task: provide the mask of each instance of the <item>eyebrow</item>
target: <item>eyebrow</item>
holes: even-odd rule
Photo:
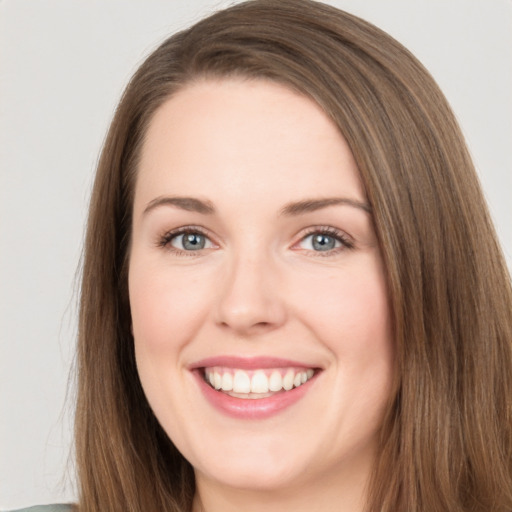
[[[332,198],[310,199],[289,203],[281,209],[280,214],[287,216],[295,216],[319,210],[331,206],[342,205],[346,205],[360,209],[367,213],[371,213],[371,207],[366,203],[354,199],[339,197],[330,197]],[[174,206],[187,211],[196,212],[202,214],[211,215],[215,213],[215,209],[213,205],[210,201],[197,199],[192,197],[172,196],[161,196],[150,201],[144,210],[144,215],[158,207],[166,205]]]
[[[371,214],[372,210],[370,205],[364,202],[353,199],[340,197],[330,197],[332,198],[308,199],[290,203],[284,206],[281,211],[281,215],[294,216],[319,210],[330,206],[345,205],[357,208]]]
[[[213,205],[210,201],[197,199],[192,197],[170,196],[161,196],[163,197],[158,197],[149,202],[143,213],[144,215],[158,207],[165,205],[174,206],[184,210],[209,215],[216,213]]]

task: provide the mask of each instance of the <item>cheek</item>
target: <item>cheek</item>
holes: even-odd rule
[[[167,431],[177,433],[181,428],[174,412],[180,406],[183,395],[184,369],[182,362],[184,349],[196,336],[209,310],[207,303],[208,294],[198,287],[200,282],[205,283],[205,276],[195,278],[191,273],[177,271],[162,263],[155,264],[148,258],[138,260],[136,256],[132,256],[129,273],[129,294],[136,362],[141,384],[152,409]]]
[[[136,341],[136,348],[140,351],[163,353],[167,351],[175,351],[193,337],[208,312],[208,281],[201,276],[192,273],[172,271],[164,266],[141,265],[135,260],[131,263],[129,278],[129,293],[133,330],[133,334]]]
[[[330,375],[330,386],[338,391],[335,395],[335,408],[343,415],[350,413],[353,420],[353,435],[357,436],[357,432],[365,425],[372,432],[380,423],[383,410],[392,392],[395,369],[395,353],[388,296],[384,275],[379,258],[363,261],[361,265],[351,265],[346,272],[338,269],[329,276],[308,280],[309,295],[303,294],[302,316],[306,319],[309,328],[329,351],[336,371]],[[322,296],[322,300],[315,299]]]
[[[390,323],[389,303],[385,281],[379,260],[374,258],[358,266],[350,266],[344,271],[339,269],[329,275],[309,277],[301,290],[297,290],[296,296],[300,296],[302,317],[307,319],[308,324],[334,352],[343,352],[347,358],[355,355],[359,357],[370,356],[373,351],[380,350],[386,351],[390,349],[392,337]]]

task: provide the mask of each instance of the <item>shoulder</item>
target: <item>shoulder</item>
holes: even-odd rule
[[[67,504],[52,504],[48,505],[33,506],[26,508],[8,511],[4,512],[71,512],[77,509],[73,505]]]

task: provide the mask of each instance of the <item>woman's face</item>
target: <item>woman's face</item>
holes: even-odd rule
[[[225,80],[196,82],[177,93],[155,113],[144,144],[136,186],[129,277],[129,290],[137,364],[141,382],[154,413],[173,442],[194,467],[198,484],[270,490],[320,484],[326,477],[363,483],[371,464],[378,430],[390,392],[393,370],[393,344],[383,266],[366,199],[354,159],[343,137],[322,110],[312,101],[280,85],[264,81]]]

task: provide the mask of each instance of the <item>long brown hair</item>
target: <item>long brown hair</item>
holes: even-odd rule
[[[127,281],[133,196],[138,160],[147,127],[158,107],[178,90],[195,79],[243,77],[278,81],[314,99],[336,123],[355,156],[373,213],[375,226],[386,270],[398,358],[395,388],[380,434],[380,446],[368,492],[368,512],[512,511],[512,294],[510,280],[465,143],[449,106],[431,76],[409,52],[388,35],[363,20],[329,6],[306,0],[255,0],[221,11],[166,40],[143,64],[128,85],[114,117],[101,155],[91,201],[84,257],[78,348],[78,402],[76,416],[76,445],[80,492],[80,511],[189,511],[194,493],[194,476],[190,464],[182,457],[157,422],[145,398],[137,374],[131,333]]]

